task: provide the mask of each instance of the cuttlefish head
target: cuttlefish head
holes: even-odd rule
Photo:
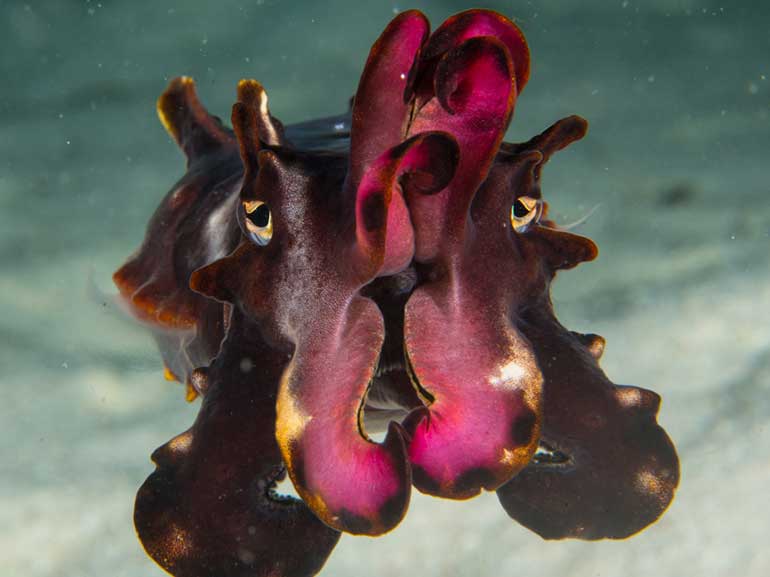
[[[370,387],[377,377],[385,342],[386,322],[383,311],[368,293],[379,278],[399,278],[385,294],[385,298],[411,290],[410,282],[403,283],[414,257],[414,232],[405,200],[409,194],[429,194],[445,187],[453,176],[458,155],[456,140],[444,131],[423,131],[405,138],[403,132],[411,109],[403,99],[410,69],[427,34],[427,23],[420,13],[406,12],[394,20],[374,46],[355,97],[350,156],[298,151],[287,143],[267,144],[265,134],[271,134],[263,89],[254,82],[242,82],[232,118],[245,169],[238,216],[244,240],[232,254],[196,271],[190,281],[194,290],[234,305],[257,322],[267,341],[287,359],[278,390],[276,409],[276,436],[287,470],[298,493],[320,519],[334,529],[361,534],[380,534],[397,525],[408,506],[411,482],[404,431],[398,423],[391,423],[383,442],[373,442],[366,429],[363,412]]]

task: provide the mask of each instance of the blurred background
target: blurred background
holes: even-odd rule
[[[568,224],[599,206],[579,231],[599,243],[600,259],[558,277],[553,293],[558,316],[569,329],[605,335],[608,344],[602,365],[614,382],[651,387],[664,397],[659,420],[678,445],[683,477],[673,505],[658,523],[629,540],[617,542],[545,542],[508,518],[492,493],[461,504],[415,495],[406,519],[394,532],[378,539],[343,536],[323,575],[525,576],[764,576],[770,574],[767,534],[770,529],[770,228],[770,4],[758,1],[635,0],[516,1],[483,2],[515,20],[527,35],[532,54],[532,79],[519,99],[507,140],[526,140],[562,117],[576,112],[591,121],[588,137],[556,156],[544,171],[543,192],[557,221]],[[149,453],[193,422],[198,405],[184,403],[182,386],[166,383],[151,337],[114,310],[110,275],[140,243],[147,220],[164,194],[184,171],[184,158],[157,121],[153,103],[171,77],[185,74],[196,78],[200,97],[212,113],[228,118],[238,79],[253,76],[267,87],[273,114],[286,123],[344,111],[371,45],[394,14],[409,7],[424,10],[436,28],[450,14],[476,5],[458,0],[395,2],[246,0],[0,1],[0,567],[2,574],[30,577],[159,576],[164,573],[145,556],[131,527],[134,492],[152,469]]]

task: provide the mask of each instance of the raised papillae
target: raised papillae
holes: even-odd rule
[[[269,113],[266,91],[255,80],[240,81],[230,129],[199,104],[192,79],[174,79],[157,103],[162,123],[187,155],[187,172],[157,208],[140,249],[113,276],[123,298],[157,339],[168,377],[184,383],[188,400],[202,397],[200,412],[191,428],[154,451],[156,468],[137,493],[134,522],[146,551],[165,569],[177,577],[312,575],[319,572],[342,532],[377,535],[394,529],[407,512],[411,489],[456,500],[495,490],[507,514],[545,538],[624,539],[655,521],[669,505],[680,478],[676,449],[655,419],[661,398],[650,390],[613,384],[599,367],[603,338],[570,332],[555,319],[548,292],[556,272],[596,258],[596,245],[550,222],[540,188],[542,168],[555,152],[584,136],[587,122],[575,116],[561,120],[526,143],[503,143],[517,97],[529,79],[529,52],[522,32],[504,16],[485,10],[470,10],[450,18],[431,34],[426,17],[415,10],[397,15],[372,47],[349,113],[285,127]],[[275,486],[288,474],[301,500],[276,494]]]

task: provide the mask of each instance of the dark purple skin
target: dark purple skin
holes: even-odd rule
[[[112,277],[133,314],[148,326],[158,342],[168,377],[188,384],[188,400],[196,397],[188,378],[195,367],[208,365],[216,354],[225,332],[222,305],[189,290],[189,278],[192,271],[231,252],[240,240],[235,217],[234,202],[241,183],[243,170],[234,136],[218,119],[208,114],[196,98],[193,81],[188,78],[178,78],[172,81],[157,103],[158,113],[163,124],[187,156],[187,172],[166,196],[148,224],[147,233],[141,246]]]
[[[432,34],[423,14],[413,10],[395,17],[372,48],[349,114],[285,127],[268,113],[266,91],[255,81],[240,82],[230,131],[198,102],[191,79],[175,79],[157,102],[161,121],[188,157],[188,171],[152,216],[143,245],[113,277],[131,311],[150,328],[159,345],[168,377],[186,383],[188,400],[203,396],[195,425],[153,453],[156,468],[136,495],[135,526],[147,553],[174,576],[317,574],[342,532],[377,535],[393,529],[406,513],[412,484],[422,492],[460,500],[495,489],[507,514],[545,538],[624,538],[654,522],[671,502],[680,475],[675,447],[655,419],[660,398],[649,390],[613,385],[598,366],[604,340],[567,331],[554,317],[548,292],[556,272],[596,258],[596,245],[549,222],[540,190],[541,168],[554,152],[585,135],[586,122],[578,117],[567,117],[525,144],[502,143],[517,97],[529,78],[529,52],[522,32],[505,17],[487,10],[468,10],[447,20]],[[288,473],[301,499],[278,497],[272,489]],[[382,444],[368,439],[373,431],[388,431]]]
[[[660,398],[651,391],[635,387],[614,385],[597,364],[605,343],[598,335],[582,335],[566,330],[556,319],[549,299],[550,285],[557,271],[570,268],[596,257],[597,249],[589,239],[558,230],[554,223],[543,218],[513,236],[506,255],[495,269],[519,280],[509,295],[508,317],[528,341],[544,379],[544,418],[538,451],[525,469],[496,491],[508,515],[547,539],[575,538],[591,540],[627,538],[656,520],[670,504],[679,480],[679,462],[673,443],[656,421]],[[478,250],[491,256],[507,244],[499,236],[499,211],[513,202],[511,195],[541,199],[540,182],[542,168],[552,154],[584,136],[588,124],[575,116],[563,119],[527,143],[505,146],[469,211],[476,225],[489,232],[483,239],[490,247]]]
[[[273,491],[277,482],[286,475],[274,435],[275,399],[283,363],[259,337],[259,330],[235,310],[219,355],[208,368],[195,370],[190,378],[204,395],[199,414],[192,427],[156,450],[152,456],[156,468],[137,493],[134,517],[135,526],[147,553],[167,571],[178,577],[210,575],[254,576],[263,575],[303,576],[318,573],[339,538],[340,533],[324,525],[301,500],[277,497]]]

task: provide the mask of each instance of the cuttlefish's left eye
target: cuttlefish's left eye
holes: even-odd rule
[[[267,245],[271,239],[273,234],[273,225],[271,212],[267,204],[262,201],[245,201],[243,204],[245,215],[244,221],[250,237],[255,243],[261,246]]]
[[[532,222],[537,222],[542,212],[542,203],[533,197],[523,196],[515,199],[511,209],[511,223],[516,232],[525,232]]]

